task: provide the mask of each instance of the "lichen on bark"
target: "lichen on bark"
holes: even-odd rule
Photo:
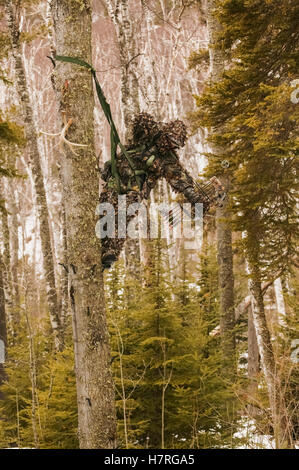
[[[69,291],[73,322],[78,410],[78,433],[81,448],[114,448],[116,440],[116,429],[114,389],[110,367],[109,335],[107,330],[101,262],[101,244],[95,233],[96,218],[95,211],[99,195],[99,186],[96,155],[94,145],[94,123],[93,119],[94,101],[91,76],[88,71],[68,63],[57,63],[53,75],[53,80],[63,120],[73,119],[67,137],[72,141],[87,145],[76,150],[76,155],[66,148],[61,157],[61,170],[63,185],[63,193],[66,221],[67,255],[67,265],[69,276]],[[78,57],[91,64],[91,10],[89,1],[80,1],[70,0],[52,0],[51,7],[55,36],[55,47],[57,55]]]

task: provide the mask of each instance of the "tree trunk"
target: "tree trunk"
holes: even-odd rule
[[[12,337],[14,337],[15,329],[15,323],[13,313],[13,284],[11,268],[11,261],[10,238],[10,234],[8,220],[7,205],[7,201],[5,201],[5,210],[1,211],[1,235],[3,247],[3,253],[1,263],[1,273],[3,289],[3,294],[5,301],[6,313],[9,330],[10,329]],[[0,197],[4,200],[5,189],[3,180],[0,183]]]
[[[234,298],[234,285],[233,264],[232,241],[232,232],[229,226],[229,216],[226,209],[228,202],[226,199],[222,208],[217,208],[216,222],[217,230],[217,239],[219,274],[220,302],[220,327],[223,362],[224,368],[229,374],[234,372],[233,367],[233,363],[235,352],[235,335],[234,331],[235,323]],[[222,178],[222,183],[228,183],[228,179]]]
[[[248,391],[250,396],[253,400],[252,401],[253,403],[258,387],[258,378],[260,369],[260,365],[259,352],[257,340],[252,312],[252,308],[249,306],[248,313],[248,374],[249,384]],[[250,405],[249,409],[252,414],[256,413],[255,412],[255,407]]]
[[[139,104],[139,87],[136,72],[136,60],[138,56],[136,36],[134,29],[135,23],[134,16],[130,14],[128,0],[106,0],[107,7],[111,18],[114,24],[117,37],[121,70],[121,98],[123,119],[125,130],[125,139],[130,138],[130,126],[133,115],[140,111]]]
[[[64,203],[62,199],[61,216],[61,227],[62,245],[61,256],[62,258],[59,264],[61,265],[60,284],[60,291],[61,313],[61,328],[63,340],[64,341],[65,334],[67,326],[67,319],[70,312],[69,307],[68,279],[67,254],[67,242],[66,221],[66,217]],[[63,188],[63,182],[62,184],[62,190]]]
[[[27,302],[28,292],[27,293],[28,287],[26,282],[25,293],[25,315],[28,335],[29,341],[28,345],[29,351],[29,369],[31,385],[31,416],[32,428],[34,444],[34,448],[39,448],[39,438],[37,426],[38,405],[37,400],[37,385],[36,362],[36,358],[34,344],[34,336],[30,322]]]
[[[10,215],[9,227],[10,226],[11,256],[11,269],[13,294],[14,312],[14,321],[17,325],[20,320],[20,296],[19,287],[18,268],[19,260],[18,262],[19,250],[19,240],[18,229],[19,225],[18,218],[18,210],[16,201],[15,190],[15,182],[11,180],[7,180],[8,194],[7,202]]]
[[[235,335],[234,331],[235,323],[234,298],[233,252],[232,251],[232,231],[230,225],[230,216],[227,209],[229,201],[227,196],[222,207],[218,207],[216,211],[216,224],[218,253],[219,275],[220,301],[220,327],[222,347],[223,365],[223,371],[229,375],[233,374],[234,370],[233,363],[235,352]],[[211,77],[211,83],[216,82],[220,77],[224,68],[224,59],[222,51],[215,46],[220,27],[216,17],[214,15],[216,4],[216,0],[207,0],[207,24],[209,39],[209,46]],[[230,176],[227,174],[220,178],[227,192],[230,190]],[[218,154],[222,154],[222,149],[213,145],[213,153]]]
[[[2,274],[3,270],[3,263],[1,257],[0,262],[0,387],[6,379],[6,375],[4,367],[5,362],[6,358],[7,335],[6,328],[6,319],[5,304],[5,300]],[[1,391],[0,392],[0,398],[3,398]]]
[[[248,267],[250,276],[249,283],[250,292],[252,296],[252,313],[262,368],[268,391],[269,401],[271,410],[276,448],[283,448],[291,445],[292,440],[290,423],[284,401],[283,391],[280,388],[280,382],[269,331],[266,319],[264,307],[262,286],[259,265],[259,242],[254,218],[250,229],[247,233],[247,239],[246,243],[248,256]]]
[[[286,310],[284,298],[282,284],[281,279],[279,276],[274,282],[274,289],[276,302],[277,312],[277,321],[279,326],[281,327],[285,327],[287,326],[286,321]]]
[[[19,290],[18,267],[18,254],[19,250],[18,229],[17,206],[16,208],[15,196],[13,188],[14,182],[9,178],[6,182],[2,181],[1,190],[2,198],[5,199],[5,205],[7,212],[2,212],[2,238],[4,250],[3,251],[3,281],[5,296],[5,300],[7,320],[7,324],[10,334],[10,339],[13,340],[17,334],[17,330],[20,320],[20,297]]]
[[[70,140],[88,146],[77,150],[77,155],[66,148],[61,162],[66,218],[67,248],[67,265],[69,273],[69,290],[73,321],[73,330],[75,353],[79,430],[78,428],[80,448],[115,448],[116,431],[114,391],[110,366],[110,353],[105,311],[100,242],[95,233],[96,218],[95,211],[98,199],[98,185],[97,160],[94,148],[94,127],[93,116],[94,102],[91,75],[87,70],[71,64],[58,62],[54,71],[53,77],[62,112],[68,118],[72,118],[73,123],[69,130]],[[79,6],[77,0],[52,0],[51,8],[54,25],[56,51],[58,55],[77,56],[91,64],[91,8],[89,0],[82,1]]]
[[[40,228],[41,245],[43,257],[43,267],[45,275],[47,300],[52,328],[55,336],[55,343],[58,350],[62,348],[60,329],[60,320],[56,288],[55,279],[53,252],[51,242],[48,208],[38,146],[37,139],[37,134],[33,117],[33,112],[29,97],[28,89],[22,56],[20,40],[20,34],[16,11],[19,7],[18,4],[15,8],[13,0],[6,0],[5,6],[11,41],[15,66],[15,74],[20,102],[22,105],[23,116],[25,124],[25,128],[27,145],[27,150],[32,171],[36,196],[36,202]]]
[[[117,43],[119,52],[121,77],[121,107],[126,143],[131,137],[131,125],[133,116],[140,112],[139,99],[139,86],[136,71],[136,61],[138,56],[135,26],[136,22],[129,9],[129,0],[106,0],[106,2],[110,17],[114,24],[117,38]],[[138,281],[140,273],[140,248],[138,239],[128,238],[125,244],[126,275]]]

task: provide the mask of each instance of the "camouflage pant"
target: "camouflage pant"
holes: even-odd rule
[[[123,210],[119,206],[119,201],[118,197],[119,195],[115,189],[109,189],[106,184],[101,194],[99,202],[102,203],[108,203],[112,204],[114,211],[115,231],[114,229],[113,237],[107,236],[101,239],[102,249],[102,263],[103,269],[111,267],[112,263],[117,260],[122,250],[126,240],[126,236],[120,236],[118,224],[118,214],[119,210]],[[138,191],[129,191],[126,195],[126,203],[127,207],[133,203],[137,203],[141,202],[142,198]],[[126,215],[126,229],[129,223],[136,215]]]

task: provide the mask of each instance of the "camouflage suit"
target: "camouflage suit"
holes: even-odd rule
[[[165,178],[175,192],[183,195],[185,200],[191,204],[202,203],[204,216],[211,206],[211,200],[183,167],[175,150],[184,146],[186,139],[186,128],[183,122],[178,120],[167,123],[156,123],[149,114],[141,113],[135,117],[133,124],[133,137],[130,143],[125,147],[133,163],[135,172],[132,169],[126,157],[121,152],[117,156],[117,167],[121,186],[126,195],[127,205],[134,203],[141,203],[143,199],[148,199],[151,191],[160,178]],[[117,260],[125,242],[125,238],[118,238],[117,225],[115,231],[115,238],[102,238],[102,263],[104,269],[111,266],[113,262]],[[101,175],[105,183],[100,198],[100,203],[108,202],[114,205],[116,214],[117,209],[119,189],[116,188],[115,182],[112,174],[110,161],[106,163]],[[136,174],[138,174],[139,182],[139,188],[136,182]],[[127,216],[127,223],[135,216]]]

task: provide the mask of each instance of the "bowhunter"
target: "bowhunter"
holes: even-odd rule
[[[128,204],[141,203],[143,199],[148,199],[151,191],[160,178],[165,178],[175,192],[183,195],[186,201],[192,204],[203,203],[203,216],[207,213],[211,206],[220,204],[224,197],[223,189],[218,179],[214,177],[204,187],[198,184],[183,167],[179,160],[176,150],[184,146],[187,138],[186,127],[182,121],[176,120],[166,123],[155,122],[152,116],[146,113],[141,113],[135,116],[132,126],[132,139],[125,148],[127,155],[122,151],[117,153],[114,168],[110,161],[105,163],[101,176],[105,183],[100,198],[100,203],[111,203],[114,207],[116,215],[118,210],[118,194],[126,194]],[[117,220],[115,220],[115,233],[113,238],[107,236],[102,239],[102,263],[103,269],[108,268],[117,260],[125,242],[125,238],[118,238]],[[135,215],[129,215],[126,220],[127,224],[133,219]]]
[[[146,113],[141,113],[135,116],[132,125],[132,139],[127,146],[122,145],[112,117],[110,106],[106,99],[96,75],[96,70],[81,58],[55,55],[52,61],[55,67],[55,60],[72,63],[86,68],[90,71],[94,81],[97,95],[101,106],[110,126],[110,140],[111,160],[106,163],[101,175],[105,183],[100,198],[100,203],[112,203],[117,214],[118,210],[118,194],[126,194],[128,204],[139,203],[148,198],[152,189],[160,178],[164,177],[175,192],[183,195],[190,204],[203,203],[203,216],[207,213],[211,206],[221,204],[225,196],[224,189],[216,177],[211,178],[205,185],[199,185],[181,165],[176,150],[184,146],[187,137],[186,128],[183,122],[179,120],[175,120],[168,123],[161,123],[155,122],[152,116]],[[117,260],[125,242],[125,238],[119,238],[117,223],[113,239],[107,236],[102,239],[102,263],[103,269],[110,267],[113,262]],[[64,135],[69,125],[67,122],[63,130],[62,140],[69,145],[83,146],[80,144],[74,144],[67,141]],[[127,225],[135,215],[128,215],[126,219]]]

